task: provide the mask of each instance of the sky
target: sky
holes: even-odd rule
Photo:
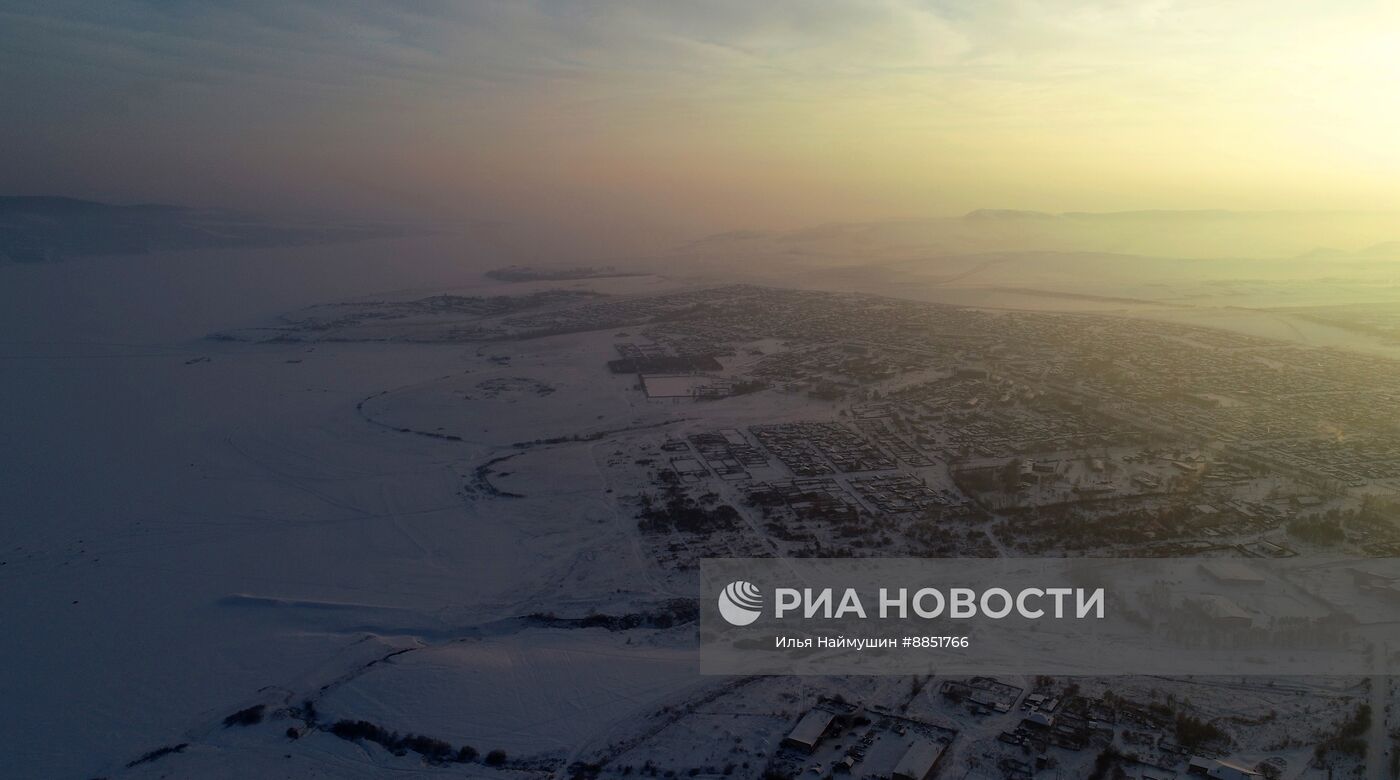
[[[1255,0],[866,0],[463,2],[194,0],[0,1],[0,190],[16,194],[62,194],[120,202],[149,201],[402,219],[490,220],[697,232],[949,215],[979,208],[1099,211],[1142,209],[1400,210],[1400,5],[1390,0],[1295,3]]]

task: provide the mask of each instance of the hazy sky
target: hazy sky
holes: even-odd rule
[[[280,207],[386,215],[666,225],[694,231],[939,215],[983,207],[1071,210],[1162,208],[1303,209],[1400,208],[1400,5],[1393,0],[1061,2],[1054,0],[735,0],[724,2],[308,2],[228,0],[0,2],[0,190],[241,207]]]

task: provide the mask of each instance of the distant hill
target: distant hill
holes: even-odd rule
[[[112,205],[98,202],[58,196],[0,196],[0,214],[92,215],[104,212],[111,213],[124,212],[130,214],[144,213],[148,214],[171,213],[183,210],[181,207],[167,204]]]
[[[981,209],[956,217],[861,223],[832,223],[786,232],[763,233],[744,231],[713,235],[677,248],[680,254],[720,262],[741,258],[748,265],[756,256],[799,260],[813,266],[887,262],[988,253],[1024,252],[1103,253],[1170,258],[1292,258],[1319,247],[1338,247],[1343,253],[1362,251],[1393,253],[1393,242],[1400,241],[1400,214],[1381,212],[1236,212],[1221,210],[1147,210],[1099,213],[1073,212],[1059,214],[1005,209]]]
[[[620,271],[612,266],[599,267],[583,266],[556,268],[538,268],[519,265],[489,270],[484,274],[487,278],[507,282],[564,281],[597,278],[613,278],[639,276],[639,273]]]
[[[165,204],[117,205],[65,197],[33,196],[0,196],[0,262],[39,263],[88,256],[140,254],[160,250],[285,246],[357,240],[402,234],[403,230],[391,226],[282,221],[229,211],[191,208]]]
[[[1348,251],[1331,248],[1318,248],[1299,255],[1299,259],[1326,260],[1363,260],[1367,259],[1400,260],[1400,241],[1386,241],[1355,251]]]

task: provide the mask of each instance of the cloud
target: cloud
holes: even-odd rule
[[[354,0],[336,2],[212,0],[10,3],[0,0],[0,101],[22,109],[0,131],[0,172],[30,188],[76,187],[83,194],[130,192],[130,197],[371,207],[393,191],[410,208],[524,210],[602,191],[620,212],[662,204],[679,212],[744,210],[716,199],[775,214],[852,208],[960,211],[985,205],[1069,209],[1195,205],[1244,206],[1281,194],[1279,169],[1296,181],[1287,195],[1343,186],[1321,167],[1325,156],[1367,181],[1355,197],[1384,193],[1379,177],[1400,167],[1387,136],[1397,117],[1381,109],[1397,70],[1395,9],[1367,0],[1316,6],[1194,0],[790,0],[709,2]],[[1202,191],[1236,188],[1229,203],[1183,203],[1192,176],[1215,178]],[[1093,191],[1138,200],[1122,203],[1090,202]],[[1346,117],[1346,134],[1320,119],[1327,115]],[[1257,185],[1243,182],[1245,165],[1259,166]]]

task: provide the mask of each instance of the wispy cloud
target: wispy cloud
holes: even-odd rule
[[[389,1],[297,2],[195,0],[33,3],[0,1],[0,101],[18,109],[0,129],[0,168],[11,181],[140,194],[373,205],[353,194],[367,180],[455,208],[500,201],[513,209],[598,188],[632,205],[687,192],[691,203],[739,188],[772,213],[814,208],[813,182],[821,179],[829,211],[835,192],[857,193],[852,207],[907,212],[980,204],[1091,208],[1089,193],[1138,199],[1126,206],[1162,205],[1194,195],[1186,174],[1239,177],[1241,164],[1282,166],[1334,197],[1342,183],[1306,160],[1305,150],[1349,166],[1358,197],[1375,197],[1385,189],[1360,169],[1400,172],[1400,163],[1381,131],[1399,129],[1384,86],[1400,74],[1400,13],[1389,4],[1360,0],[1321,6],[1193,0],[857,0],[686,3]],[[1263,169],[1255,190],[1238,181],[1202,186],[1241,201],[1265,201],[1281,180]],[[1346,134],[1316,119],[1329,112],[1353,124]],[[1147,160],[1153,154],[1195,156],[1170,167]],[[1093,183],[1062,181],[1073,161]],[[790,191],[783,210],[771,202]],[[1140,195],[1158,186],[1156,202]]]

